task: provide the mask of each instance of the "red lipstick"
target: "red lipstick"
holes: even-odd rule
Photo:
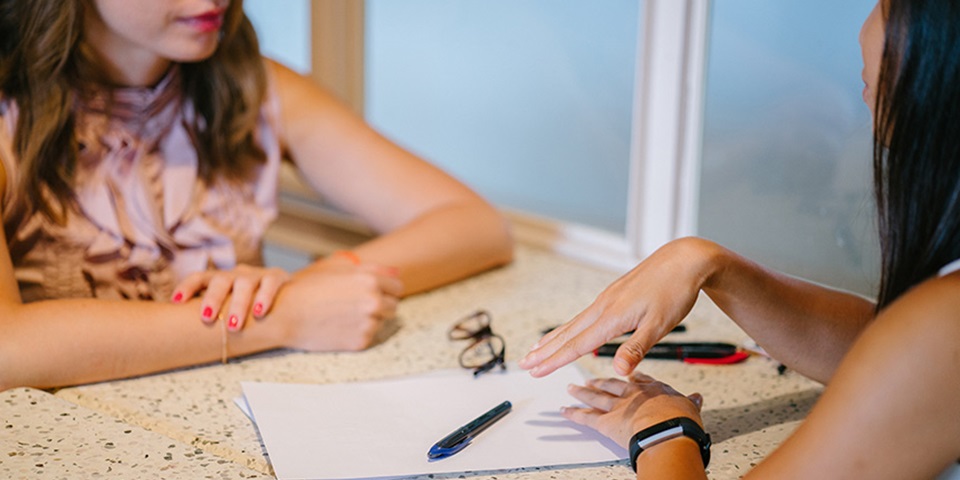
[[[181,21],[185,24],[203,33],[208,33],[218,31],[222,26],[224,19],[224,9],[215,9],[195,16],[182,18]]]

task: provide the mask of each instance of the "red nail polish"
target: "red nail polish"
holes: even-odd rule
[[[228,322],[228,327],[231,329],[236,329],[238,325],[239,321],[239,318],[235,315],[231,315]]]
[[[212,318],[213,312],[212,307],[208,306],[206,306],[203,310],[202,314],[203,318],[208,319]]]
[[[179,303],[182,301],[183,297],[183,293],[181,292],[176,292],[172,300],[175,303]]]
[[[262,314],[263,312],[263,304],[258,302],[254,306],[253,311],[254,315],[258,316]]]

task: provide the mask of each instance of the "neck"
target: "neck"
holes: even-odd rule
[[[106,79],[113,85],[127,87],[150,87],[157,84],[168,70],[171,64],[170,60],[160,59],[154,61],[138,62],[134,59],[118,62],[108,56],[100,54],[100,64]]]
[[[101,69],[102,79],[115,86],[128,87],[150,87],[160,81],[172,63],[169,59],[164,58],[149,50],[129,43],[114,36],[97,15],[88,12],[86,22],[83,41],[94,55],[97,66]]]

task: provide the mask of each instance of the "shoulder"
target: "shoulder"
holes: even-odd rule
[[[267,74],[269,87],[279,99],[285,116],[294,117],[306,113],[315,113],[318,108],[326,108],[335,109],[339,107],[339,101],[329,92],[314,80],[298,73],[283,65],[268,58],[264,58]]]
[[[937,333],[956,335],[949,340],[960,340],[960,271],[926,280],[908,291],[880,313],[878,319],[890,324],[887,328],[894,330],[907,330],[915,333],[913,335],[924,337],[928,336],[925,332],[935,332],[930,336],[941,337]],[[956,347],[960,350],[960,341]]]
[[[306,78],[302,75],[279,63],[268,58],[264,57],[265,68],[267,73],[268,83],[268,98],[276,99],[280,103],[284,110],[295,109],[299,99],[302,100],[305,95],[312,93],[316,88],[312,81]]]
[[[918,381],[928,382],[925,388],[942,391],[947,389],[960,396],[960,272],[928,279],[909,290],[879,313],[875,321],[863,334],[864,343],[885,352],[878,352],[885,362],[889,362],[891,366],[902,366],[914,371],[903,373]],[[942,375],[953,375],[956,381],[942,382],[917,372],[922,369]]]
[[[812,478],[825,475],[830,478],[874,478],[878,479],[931,478],[960,456],[960,405],[956,401],[960,392],[960,273],[924,281],[907,292],[878,314],[873,323],[863,331],[843,360],[820,400],[794,435],[753,472],[760,478],[779,478],[788,474],[793,478]]]
[[[953,399],[960,398],[960,272],[928,279],[912,288],[879,313],[874,323],[867,328],[858,340],[846,363],[861,363],[860,368],[871,370],[882,379],[893,383],[896,387],[910,393],[912,409],[926,403],[933,417],[927,420],[949,416],[950,422],[940,422],[937,428],[950,428],[956,441],[960,442],[960,406]],[[960,456],[960,443],[956,443],[957,449],[952,455]],[[887,392],[892,401],[898,396],[892,392]],[[924,398],[920,402],[914,396]]]
[[[285,147],[311,142],[318,138],[324,138],[328,140],[333,137],[349,136],[363,128],[363,121],[317,82],[298,73],[285,66],[266,58],[265,61],[270,92],[267,96],[274,99],[278,114],[282,139]]]
[[[267,57],[263,57],[263,60],[267,74],[268,82],[272,88],[283,90],[289,88],[303,88],[308,85],[313,85],[310,80],[286,66]]]

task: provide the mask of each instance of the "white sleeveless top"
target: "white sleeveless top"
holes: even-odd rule
[[[954,261],[941,268],[938,273],[938,276],[944,276],[957,271],[960,270],[960,258]]]
[[[936,478],[936,480],[960,480],[960,464],[954,464],[949,467]],[[941,269],[938,274],[940,276],[944,276],[957,271],[960,270],[960,259],[959,259],[948,264]]]

